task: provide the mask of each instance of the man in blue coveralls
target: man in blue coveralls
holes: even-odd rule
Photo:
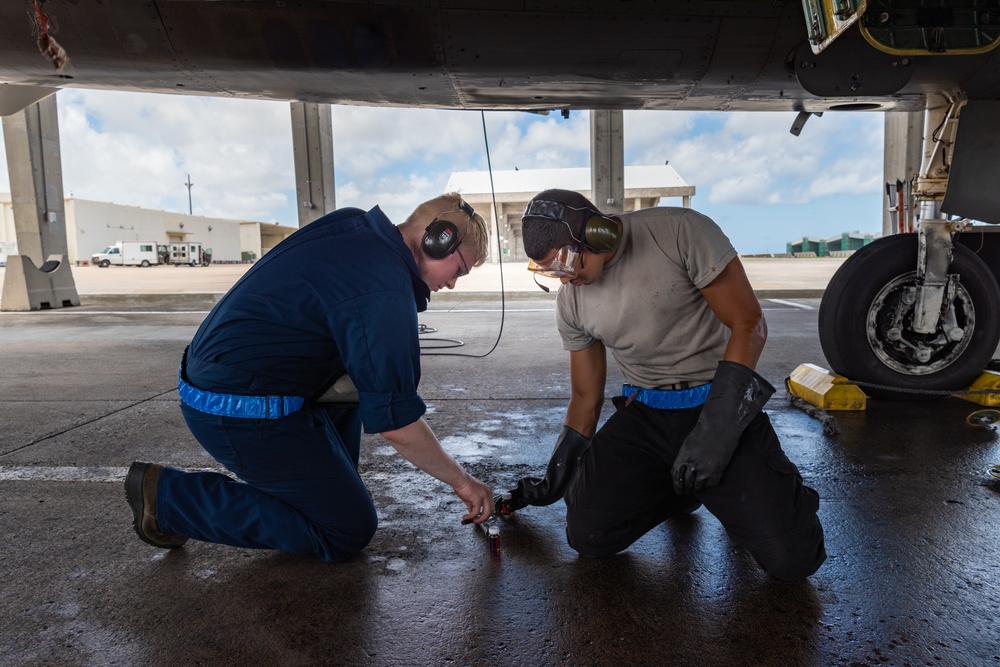
[[[328,562],[345,560],[363,550],[378,526],[375,506],[357,470],[361,432],[379,433],[408,461],[451,487],[468,509],[463,518],[482,523],[493,513],[493,490],[470,475],[442,447],[423,417],[426,407],[418,392],[420,365],[417,313],[426,309],[431,291],[454,287],[458,279],[487,259],[488,233],[484,221],[458,194],[447,194],[422,204],[397,228],[377,207],[367,212],[351,208],[334,211],[294,233],[257,262],[208,314],[183,356],[178,378],[182,413],[196,440],[240,480],[215,472],[187,472],[150,463],[133,462],[124,485],[138,536],[160,548],[178,548],[190,538],[241,547],[276,549],[299,554],[313,554]]]

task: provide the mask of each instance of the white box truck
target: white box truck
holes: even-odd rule
[[[91,255],[91,264],[103,268],[113,265],[125,266],[130,265],[145,267],[161,263],[161,255],[156,242],[118,241],[113,245],[106,248],[103,252]]]

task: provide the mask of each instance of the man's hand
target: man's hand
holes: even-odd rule
[[[457,495],[466,503],[469,512],[463,517],[481,523],[488,519],[493,512],[493,493],[491,488],[473,477],[445,451],[425,420],[421,418],[399,429],[381,433],[398,453],[422,470],[452,487]]]
[[[686,495],[718,484],[746,427],[757,415],[775,390],[765,379],[746,366],[731,362],[721,361],[697,423],[682,445],[672,467],[672,478],[675,494]]]
[[[454,491],[466,504],[468,511],[463,517],[463,521],[471,521],[478,524],[488,520],[493,513],[494,509],[493,493],[492,488],[468,474],[466,482],[454,487]]]

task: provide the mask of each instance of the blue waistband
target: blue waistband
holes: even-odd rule
[[[649,407],[660,409],[678,409],[698,407],[706,402],[711,386],[711,382],[697,386],[679,390],[656,390],[637,387],[625,384],[622,389],[622,396],[628,397],[630,402],[634,400],[640,402]]]
[[[298,411],[304,406],[305,398],[293,396],[262,396],[223,394],[201,390],[187,383],[183,378],[183,361],[178,377],[178,387],[181,401],[192,408],[209,414],[232,417],[273,420]]]

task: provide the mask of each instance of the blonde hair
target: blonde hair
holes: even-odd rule
[[[486,223],[480,214],[476,213],[470,218],[460,207],[463,200],[460,194],[452,192],[424,202],[417,207],[404,222],[403,225],[429,224],[435,218],[449,221],[457,226],[460,241],[465,247],[475,249],[475,258],[470,266],[475,267],[482,266],[488,257],[489,233]]]

